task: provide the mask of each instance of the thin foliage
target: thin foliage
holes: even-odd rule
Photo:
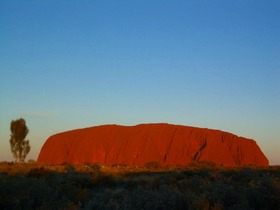
[[[25,159],[31,148],[30,143],[29,145],[29,140],[25,140],[26,137],[29,131],[29,130],[24,119],[20,118],[21,119],[14,120],[11,122],[10,129],[11,132],[10,139],[11,152],[13,153],[13,156],[18,163],[23,163]]]

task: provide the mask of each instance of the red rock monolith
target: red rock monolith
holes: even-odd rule
[[[193,161],[211,161],[217,164],[227,166],[242,166],[247,165],[268,166],[268,160],[258,146],[254,140],[243,138],[227,132],[216,130],[178,125],[164,124],[142,124],[134,126],[106,125],[92,127],[68,131],[51,136],[47,139],[40,152],[37,163],[54,164],[70,163],[75,164],[91,163],[108,164],[124,164],[136,166],[143,166],[146,162],[156,161],[164,165],[185,165]]]

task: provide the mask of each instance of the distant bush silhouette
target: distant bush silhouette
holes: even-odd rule
[[[188,168],[195,169],[211,169],[218,168],[218,166],[215,162],[209,161],[193,161],[189,163],[189,165],[188,163],[186,167]]]
[[[30,164],[35,164],[37,162],[35,160],[31,159],[30,159],[26,162]]]
[[[75,172],[75,167],[71,164],[66,164],[65,167],[66,172],[70,173]]]
[[[90,166],[89,166],[93,171],[98,172],[99,172],[101,167],[99,166],[101,165],[95,164],[90,164]]]
[[[158,161],[151,161],[146,163],[145,163],[144,167],[146,167],[148,169],[158,169],[162,168],[161,163]]]

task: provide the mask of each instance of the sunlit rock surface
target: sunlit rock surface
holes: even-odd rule
[[[216,130],[177,125],[165,124],[142,124],[134,126],[105,125],[73,130],[57,134],[52,136],[47,139],[40,152],[38,159],[38,163],[55,164],[69,163],[76,164],[88,163],[113,164],[122,164],[143,166],[146,162],[157,161],[164,165],[185,165],[193,161],[211,161],[217,164],[227,166],[240,166],[249,165],[268,166],[268,160],[254,140],[243,138],[230,133]]]

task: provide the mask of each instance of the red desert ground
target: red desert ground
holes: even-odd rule
[[[236,136],[236,135],[218,130],[160,123],[158,124],[142,124],[134,126],[108,125],[104,125],[68,131],[56,134],[47,139],[40,152],[38,159],[38,163],[53,164],[71,163],[74,164],[93,163],[106,164],[124,164],[134,166],[143,166],[146,162],[156,161],[164,165],[185,165],[193,161],[211,161],[217,164],[225,166],[243,166],[247,165],[268,166],[268,160],[257,144],[254,140]]]

